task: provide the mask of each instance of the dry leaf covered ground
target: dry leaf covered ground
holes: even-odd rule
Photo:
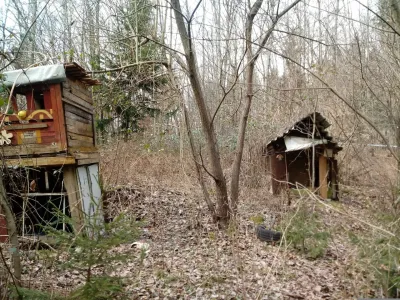
[[[370,226],[377,223],[372,212],[382,196],[380,192],[373,188],[354,191],[348,186],[340,202],[321,202],[311,196],[293,197],[291,205],[287,208],[287,199],[283,197],[273,197],[263,188],[243,188],[238,215],[234,225],[226,230],[220,230],[211,221],[196,183],[187,166],[182,166],[178,155],[150,153],[133,156],[120,157],[128,150],[108,149],[102,153],[102,174],[108,190],[106,194],[109,217],[122,213],[132,215],[143,223],[140,241],[149,245],[146,256],[135,244],[123,244],[112,251],[128,254],[128,259],[113,266],[113,275],[122,277],[127,292],[126,299],[351,299],[378,296],[375,288],[377,283],[371,268],[359,256],[359,249],[349,240],[349,234],[356,236],[368,235],[372,231],[379,235],[381,230]],[[311,259],[293,248],[287,239],[283,238],[281,244],[269,245],[257,240],[254,230],[254,217],[262,215],[266,217],[273,216],[276,220],[274,226],[282,229],[285,237],[287,226],[303,204],[317,214],[321,223],[331,234],[322,258]],[[27,251],[24,255],[24,285],[65,295],[85,281],[83,272],[62,270],[53,263],[49,265],[34,253]]]
[[[243,202],[239,209],[240,213],[236,226],[225,231],[219,230],[211,221],[200,199],[190,194],[153,186],[138,188],[129,187],[120,188],[113,193],[114,204],[127,212],[131,212],[145,221],[140,241],[149,244],[147,256],[142,260],[141,250],[131,244],[120,245],[114,251],[129,254],[128,260],[115,264],[113,275],[124,277],[127,293],[127,299],[313,299],[353,299],[357,296],[370,294],[373,277],[358,264],[356,251],[348,244],[345,232],[352,230],[356,232],[365,230],[364,226],[351,221],[343,221],[343,216],[339,213],[322,206],[318,208],[319,214],[324,214],[329,225],[340,233],[335,234],[323,258],[312,260],[292,249],[283,240],[281,244],[269,245],[257,240],[251,218],[261,212],[268,214],[268,200]],[[76,271],[65,271],[57,268],[54,264],[47,266],[36,257],[25,256],[26,269],[24,283],[37,288],[66,294],[84,281],[84,273]],[[346,203],[346,211],[353,210],[359,215],[359,208]]]

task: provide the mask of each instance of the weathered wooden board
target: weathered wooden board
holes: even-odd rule
[[[89,108],[88,108],[77,103],[72,100],[69,99],[65,97],[63,97],[63,102],[67,103],[73,106],[77,107],[82,110],[92,115],[93,115],[94,112],[93,107]]]
[[[73,133],[86,136],[93,137],[93,128],[92,124],[88,124],[77,122],[70,122],[72,121],[67,119],[66,122],[67,128],[67,132],[69,133]]]
[[[75,158],[72,156],[53,156],[51,157],[44,157],[28,158],[6,159],[5,162],[7,166],[24,166],[28,167],[45,166],[53,166],[66,165],[75,164],[76,162]]]
[[[66,99],[72,102],[73,105],[79,105],[79,106],[87,109],[88,110],[93,111],[93,105],[87,102],[79,97],[64,89],[63,92],[63,97],[64,101]]]
[[[17,130],[28,129],[32,129],[47,128],[48,126],[48,124],[46,123],[32,123],[28,124],[20,124],[4,126],[4,129],[9,130]]]
[[[63,152],[60,149],[59,145],[56,144],[52,145],[34,144],[30,144],[28,145],[19,145],[2,147],[4,152],[5,157],[6,156],[21,156],[39,154],[43,154],[50,153],[48,154]]]
[[[61,88],[60,84],[54,84],[49,86],[50,95],[50,99],[53,110],[54,122],[54,127],[56,135],[56,142],[58,141],[61,149],[66,149],[67,145],[67,141],[65,129],[65,124],[63,107],[62,102]]]
[[[75,158],[78,159],[99,159],[100,157],[100,156],[99,152],[75,152],[74,155]]]
[[[77,90],[86,95],[90,97],[92,97],[91,88],[86,85],[78,80],[72,80],[69,78],[67,78],[67,81],[63,83],[63,85],[65,88],[69,88],[75,90]]]
[[[100,180],[99,171],[99,165],[97,164],[93,164],[86,167],[88,168],[88,172],[90,179],[91,185],[92,195],[97,204],[99,209],[101,209],[101,202],[100,204],[101,194]]]
[[[64,183],[66,190],[68,194],[68,200],[75,232],[78,233],[81,229],[83,225],[83,219],[82,206],[80,202],[79,195],[79,188],[77,180],[76,168],[73,166],[64,166],[63,169],[63,175]]]
[[[91,124],[92,122],[92,120],[91,119],[87,119],[73,113],[66,111],[65,113],[65,117],[66,119],[70,119],[76,121],[88,124]]]
[[[90,164],[99,163],[99,159],[94,158],[92,159],[83,159],[77,160],[77,165],[88,165]]]
[[[69,103],[64,103],[64,110],[71,113],[79,116],[85,119],[92,121],[93,118],[93,114],[86,111],[76,106],[68,104]]]
[[[91,142],[76,140],[69,140],[68,143],[70,147],[89,147],[94,145],[92,140]]]
[[[73,140],[86,141],[92,143],[94,145],[93,137],[90,137],[69,132],[68,135],[68,141]]]
[[[319,187],[320,195],[323,199],[327,199],[328,195],[328,163],[327,158],[321,155],[319,158]]]
[[[71,153],[82,152],[89,153],[98,152],[98,149],[92,145],[93,146],[87,147],[70,147],[69,150]]]
[[[76,86],[73,86],[69,88],[64,87],[63,91],[66,92],[64,91],[71,93],[76,96],[91,104],[93,104],[93,103],[92,99],[90,95],[88,95],[75,87]]]

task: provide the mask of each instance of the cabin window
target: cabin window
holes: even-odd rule
[[[44,98],[44,93],[40,91],[36,91],[38,92],[34,92],[34,100],[35,108],[36,110],[41,109],[45,109]]]
[[[50,94],[49,90],[37,89],[32,89],[25,93],[19,93],[14,96],[12,106],[14,113],[17,113],[18,111],[25,110],[31,111],[32,110],[38,110],[43,109],[50,110],[51,108]]]
[[[16,101],[17,111],[23,110],[27,110],[28,108],[26,95],[21,94],[17,94],[16,97]]]
[[[8,101],[8,94],[5,90],[1,90],[1,87],[0,90],[0,113],[8,113],[6,112]]]

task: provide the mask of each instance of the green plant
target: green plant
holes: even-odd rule
[[[398,237],[400,233],[400,225],[396,222],[392,222],[397,219],[388,215],[384,216],[381,215],[380,218],[388,227],[393,226],[389,229],[397,236],[391,236],[383,235],[379,232],[374,232],[361,236],[356,236],[353,234],[349,234],[350,241],[357,245],[359,250],[359,256],[365,266],[367,266],[373,270],[376,281],[374,282],[377,284],[376,289],[382,290],[385,297],[398,297],[400,290],[400,240]]]
[[[259,225],[263,224],[265,220],[263,215],[262,214],[258,214],[254,216],[252,216],[250,217],[250,221],[252,221],[255,225]]]
[[[62,299],[62,297],[42,291],[31,289],[19,287],[18,291],[14,286],[11,291],[10,299],[27,300],[55,300]]]
[[[288,225],[286,236],[288,242],[296,249],[300,251],[309,258],[315,259],[321,257],[325,254],[330,236],[329,232],[325,230],[324,226],[315,212],[309,210],[304,204],[295,214],[288,217],[281,226],[283,230]]]
[[[123,289],[121,280],[116,277],[105,276],[101,277],[102,276],[92,277],[92,279],[84,285],[73,291],[69,297],[69,299],[91,299],[102,300],[113,299],[119,296],[123,293]]]
[[[113,262],[124,262],[127,258],[127,254],[111,250],[121,244],[134,242],[137,238],[139,234],[139,225],[134,219],[124,215],[119,215],[113,222],[104,224],[94,217],[91,221],[86,222],[85,227],[80,233],[71,233],[63,231],[58,231],[51,227],[46,228],[49,236],[54,239],[61,254],[66,255],[66,259],[61,262],[61,267],[71,270],[76,270],[85,275],[85,283],[70,294],[71,299],[105,299],[114,298],[123,293],[123,289],[120,278],[110,276],[113,266]],[[69,218],[62,216],[65,222],[72,222]],[[93,271],[96,266],[96,272]]]

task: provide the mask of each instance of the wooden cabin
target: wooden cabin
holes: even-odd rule
[[[7,192],[17,219],[17,224],[21,235],[29,234],[34,235],[41,234],[40,230],[46,222],[54,222],[53,208],[57,207],[64,213],[71,216],[76,226],[81,226],[94,216],[100,205],[101,195],[99,181],[99,154],[96,146],[93,103],[91,87],[101,83],[94,79],[81,67],[75,63],[60,64],[36,67],[23,70],[16,70],[3,73],[3,84],[10,90],[11,101],[4,114],[0,114],[0,146],[6,166],[4,180]],[[66,230],[66,224],[60,224],[60,228]],[[0,212],[0,228],[3,223]]]
[[[331,125],[328,122],[319,112],[308,114],[293,125],[287,128],[284,133],[268,143],[264,149],[263,153],[267,160],[267,167],[271,180],[271,193],[278,194],[283,190],[289,188],[309,188],[313,190],[318,190],[320,197],[325,198],[338,199],[339,195],[339,189],[338,180],[339,176],[336,156],[342,149],[333,139],[328,133],[326,129]],[[314,165],[314,182],[312,182],[313,174],[312,169]]]

